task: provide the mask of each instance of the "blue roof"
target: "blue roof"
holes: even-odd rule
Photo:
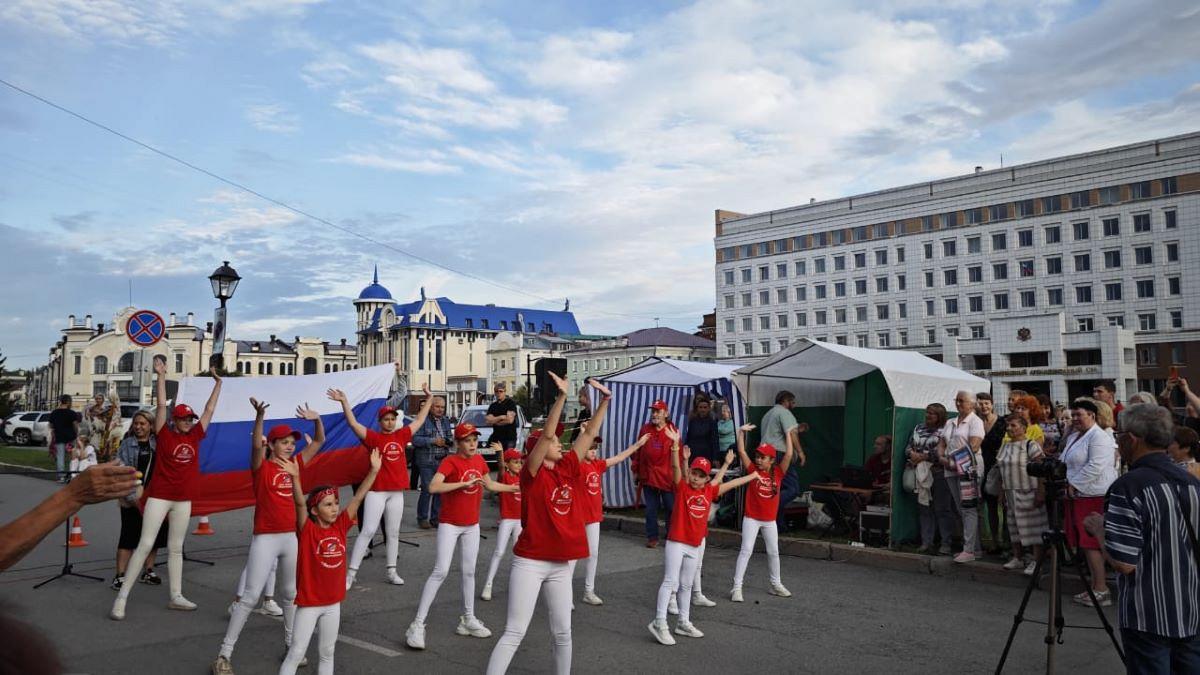
[[[373,282],[362,290],[357,298],[360,300],[384,300],[391,301],[393,298],[389,291],[378,282],[378,269],[376,264],[374,272]]]
[[[580,332],[574,316],[570,311],[559,311],[456,303],[444,296],[435,299],[448,323],[415,322],[415,318],[425,301],[419,300],[393,306],[400,326],[435,326],[447,328],[485,330],[518,330],[518,313],[525,322],[523,329],[527,332],[547,332],[576,334]],[[369,325],[363,332],[374,332],[380,329],[378,310],[372,317]]]

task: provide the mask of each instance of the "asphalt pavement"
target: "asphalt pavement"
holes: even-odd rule
[[[661,577],[662,549],[645,549],[640,538],[607,531],[602,536],[597,592],[606,604],[597,608],[579,602],[574,613],[574,673],[830,673],[835,672],[978,673],[993,672],[1021,597],[1021,589],[966,580],[784,556],[782,579],[795,595],[788,600],[767,595],[766,558],[759,552],[750,562],[743,605],[727,601],[736,550],[709,549],[704,564],[704,590],[719,605],[693,610],[693,621],[707,636],[701,639],[679,638],[676,647],[658,646],[647,630]],[[67,576],[36,590],[32,586],[62,569],[63,532],[57,529],[13,569],[0,574],[0,597],[14,613],[44,630],[57,645],[70,673],[206,673],[218,650],[251,535],[251,509],[213,516],[214,536],[188,536],[187,555],[216,564],[185,563],[184,592],[200,609],[189,613],[168,610],[164,566],[162,587],[135,586],[124,623],[106,619],[115,592],[108,588],[119,524],[116,504],[88,506],[81,513],[87,547],[70,550],[77,571],[105,577],[105,583]],[[504,625],[508,556],[498,576],[493,602],[476,601],[476,614],[495,634],[488,640],[454,635],[462,604],[457,557],[427,622],[427,650],[416,653],[403,645],[403,633],[411,621],[434,555],[434,532],[415,529],[415,493],[409,493],[402,539],[398,568],[406,586],[385,584],[382,546],[364,563],[344,605],[336,661],[338,673],[481,672]],[[1103,630],[1067,627],[1064,644],[1055,648],[1060,672],[1123,673],[1119,659]],[[238,674],[276,673],[283,650],[281,621],[254,614],[242,634],[232,661]],[[55,484],[27,477],[0,475],[0,521],[7,522],[51,493]],[[540,605],[510,673],[552,672],[551,642],[544,608]],[[1044,627],[1026,622],[1020,627],[1005,673],[1027,673],[1045,670]],[[477,570],[477,593],[494,547],[496,507],[484,502],[484,535]],[[1068,603],[1064,612],[1068,625],[1099,626],[1095,611]],[[1038,590],[1031,604],[1029,618],[1044,620],[1047,596]],[[315,665],[315,643],[308,653]]]

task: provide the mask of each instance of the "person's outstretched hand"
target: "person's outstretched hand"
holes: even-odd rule
[[[76,476],[67,487],[73,499],[83,504],[93,504],[125,496],[132,492],[140,482],[140,474],[135,467],[119,465],[115,462],[94,465]]]

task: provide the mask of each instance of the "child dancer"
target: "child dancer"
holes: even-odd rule
[[[448,572],[455,548],[461,540],[462,548],[460,560],[464,611],[455,630],[458,635],[488,638],[492,633],[474,614],[475,568],[480,538],[479,521],[483,488],[500,493],[515,493],[521,489],[516,485],[499,483],[491,478],[486,462],[478,453],[478,430],[471,423],[461,423],[453,429],[457,452],[444,458],[428,487],[431,493],[442,495],[437,535],[435,566],[424,586],[416,616],[406,632],[406,643],[413,649],[425,649],[425,621],[433,601]],[[498,451],[502,450],[498,443],[491,446]]]
[[[358,505],[363,501],[381,469],[382,461],[380,449],[371,450],[369,471],[345,509],[339,513],[338,489],[334,487],[318,487],[305,498],[300,480],[300,466],[294,460],[276,458],[271,461],[291,477],[298,551],[296,571],[297,588],[294,638],[279,671],[279,675],[294,675],[307,650],[314,628],[319,631],[319,656],[318,675],[333,675],[335,647],[340,623],[340,605],[346,594],[346,533],[354,523]]]
[[[168,573],[170,594],[169,609],[192,611],[197,606],[182,595],[183,548],[199,473],[199,448],[214,413],[223,382],[214,369],[211,373],[214,385],[198,423],[194,411],[187,405],[179,404],[174,407],[171,426],[167,423],[166,360],[155,356],[157,407],[155,421],[156,445],[153,479],[143,492],[147,497],[143,513],[143,525],[140,539],[126,569],[140,570],[153,545],[159,529],[168,516]],[[112,620],[124,620],[126,603],[136,579],[135,574],[127,574],[109,615]]]
[[[384,521],[386,544],[386,579],[392,585],[403,585],[404,581],[396,572],[399,543],[399,532],[403,511],[404,491],[410,487],[410,477],[406,462],[405,448],[411,442],[413,434],[423,425],[433,402],[433,398],[427,384],[421,387],[425,397],[417,415],[409,425],[397,429],[398,410],[386,405],[377,412],[381,432],[368,429],[357,421],[344,392],[334,389],[327,391],[328,398],[341,403],[346,421],[356,435],[368,449],[380,449],[383,467],[364,503],[363,520],[352,553],[346,578],[347,590],[353,585],[360,565],[379,526],[381,517]]]
[[[757,447],[753,464],[743,446],[739,445],[740,459],[748,474],[759,479],[746,489],[744,514],[742,524],[742,542],[736,565],[731,598],[733,602],[744,602],[742,586],[747,565],[760,531],[763,537],[767,554],[770,579],[770,594],[782,597],[790,597],[791,593],[781,584],[776,516],[778,512],[780,484],[792,461],[793,450],[789,442],[782,461],[775,465],[776,448],[770,444],[764,443]],[[754,425],[745,425],[742,430],[752,430]]]
[[[524,457],[520,450],[510,449],[503,453],[504,467],[497,473],[501,484],[518,486],[518,492],[503,492],[499,494],[500,510],[496,547],[491,559],[485,583],[481,595],[481,600],[488,601],[492,600],[492,585],[502,559],[508,547],[510,537],[514,544],[522,530],[521,521],[522,496],[519,490],[519,475],[524,462]]]
[[[602,459],[598,458],[601,437],[597,436],[585,455],[581,468],[583,483],[583,495],[580,503],[583,508],[585,531],[590,554],[587,558],[583,602],[592,605],[602,605],[603,601],[594,592],[595,579],[598,563],[598,550],[600,534],[600,524],[603,519],[603,498],[601,486],[601,476],[608,469],[626,460],[641,448],[649,439],[650,435],[643,435],[632,445],[613,457]]]
[[[580,462],[586,450],[590,448],[609,405],[611,393],[593,380],[592,385],[604,396],[592,420],[576,440],[570,452],[563,452],[558,438],[548,434],[542,436],[528,457],[520,475],[523,498],[523,530],[515,547],[510,576],[506,630],[493,649],[486,671],[487,675],[501,675],[506,672],[524,636],[532,617],[538,596],[544,588],[554,646],[555,674],[564,675],[570,674],[572,654],[571,616],[572,599],[570,561],[587,557],[588,551],[582,508],[573,496],[581,481]],[[546,428],[555,428],[561,416],[568,386],[565,380],[548,371],[559,392],[547,418]]]
[[[696,638],[705,636],[690,621],[691,587],[696,574],[696,568],[703,554],[701,546],[707,534],[709,510],[714,501],[726,492],[758,478],[752,473],[727,483],[721,482],[734,457],[734,452],[728,449],[723,465],[710,483],[711,464],[707,458],[699,457],[691,461],[688,475],[684,477],[678,452],[671,452],[673,473],[676,483],[674,494],[675,502],[664,556],[664,577],[658,593],[655,619],[647,627],[658,642],[664,645],[675,645],[667,622],[668,600],[677,595],[679,615],[675,630],[676,634]],[[680,435],[675,429],[667,432],[676,444]],[[684,449],[685,458],[690,457],[690,451]],[[739,446],[743,442],[739,433]]]
[[[301,434],[285,424],[274,425],[264,439],[263,432],[265,412],[270,404],[251,398],[250,402],[255,411],[250,460],[255,498],[254,529],[246,566],[246,585],[230,612],[231,617],[217,658],[212,665],[212,675],[232,675],[231,657],[240,633],[277,567],[283,584],[281,596],[284,622],[284,655],[291,643],[295,613],[297,541],[294,535],[296,523],[293,501],[291,475],[273,460],[294,460],[299,472],[319,451],[326,437],[321,417],[307,405],[296,408],[296,417],[312,421],[315,425],[315,436],[300,453],[294,453]]]

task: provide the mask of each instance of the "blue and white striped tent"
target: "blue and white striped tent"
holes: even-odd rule
[[[731,373],[743,364],[720,364],[651,357],[634,366],[599,379],[612,390],[613,396],[600,433],[604,440],[602,455],[614,456],[637,440],[637,431],[649,420],[649,404],[660,399],[668,403],[670,418],[685,434],[688,414],[694,392],[699,390],[726,401],[731,407],[735,424],[740,426],[746,420],[742,396],[730,381]],[[614,508],[634,506],[640,502],[634,486],[629,461],[606,471],[603,483],[604,506]],[[591,404],[594,410],[599,398],[593,395]]]

